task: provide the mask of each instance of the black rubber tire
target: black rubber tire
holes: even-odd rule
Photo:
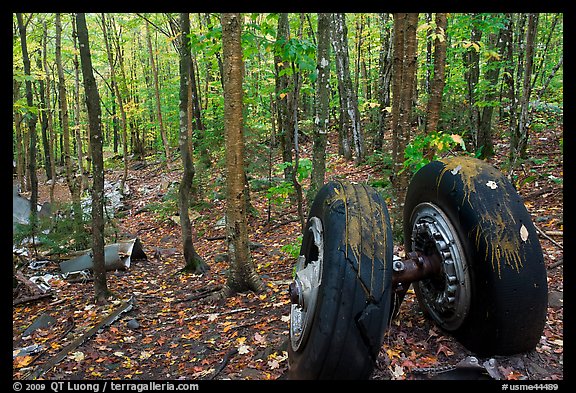
[[[470,350],[482,356],[517,354],[533,350],[539,342],[545,324],[547,312],[547,274],[543,256],[537,233],[524,203],[512,185],[502,173],[484,161],[467,157],[458,157],[429,163],[415,174],[408,188],[404,208],[404,235],[406,251],[413,251],[412,237],[416,210],[423,202],[438,207],[450,221],[463,248],[469,276],[470,293],[468,311],[460,326],[449,332]],[[426,310],[425,301],[418,289],[422,282],[415,282],[414,286],[419,303]]]
[[[308,336],[295,350],[290,341],[288,345],[288,356],[289,364],[288,379],[368,379],[373,370],[389,320],[390,312],[392,265],[393,252],[392,235],[387,207],[378,192],[369,186],[342,181],[332,181],[322,186],[313,202],[304,234],[300,254],[306,257],[307,262],[319,257],[314,245],[313,237],[308,229],[312,217],[318,217],[322,223],[324,234],[322,272],[316,306]]]

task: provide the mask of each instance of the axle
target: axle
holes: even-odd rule
[[[407,259],[403,260],[395,258],[393,262],[392,288],[396,293],[401,294],[405,293],[411,283],[432,277],[441,273],[442,267],[442,259],[436,252],[429,255],[424,255],[423,253],[414,251],[407,254]],[[307,301],[308,293],[306,289],[309,285],[306,280],[297,277],[290,284],[288,290],[291,303],[299,306],[304,307]]]
[[[430,255],[425,255],[421,252],[413,251],[407,254],[407,259],[403,260],[395,259],[393,264],[392,287],[394,291],[399,292],[406,291],[411,283],[432,277],[441,273],[442,267],[442,259],[437,253],[433,253]]]

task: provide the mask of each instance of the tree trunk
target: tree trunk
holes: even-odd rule
[[[479,81],[480,59],[478,43],[481,39],[482,33],[478,26],[478,21],[482,19],[482,16],[478,14],[473,14],[471,17],[471,44],[463,55],[463,61],[465,69],[465,77],[467,85],[467,99],[470,110],[469,119],[470,131],[473,138],[473,144],[475,148],[478,148],[478,131],[480,119],[479,109],[477,105],[476,88]]]
[[[418,17],[418,13],[408,13],[406,17],[405,33],[404,72],[400,94],[400,113],[399,120],[400,130],[398,133],[398,148],[403,158],[403,153],[410,140],[411,134],[411,126],[413,114],[413,104],[414,86],[416,75],[417,49],[416,32]],[[408,171],[401,172],[396,172],[395,176],[397,180],[398,201],[403,205],[405,192],[408,185]],[[404,160],[400,159],[401,163]]]
[[[56,182],[55,154],[54,145],[55,136],[52,117],[51,90],[51,84],[50,71],[47,60],[47,39],[48,33],[46,21],[44,21],[43,26],[44,36],[42,40],[43,46],[43,69],[45,73],[46,85],[46,111],[49,134],[48,143],[49,155],[50,171],[52,182],[50,186],[50,203],[54,204],[54,190]]]
[[[169,145],[166,133],[164,129],[161,107],[158,76],[158,71],[155,64],[150,31],[148,22],[146,22],[146,33],[148,48],[150,59],[152,72],[154,80],[155,93],[156,103],[157,117],[161,136],[164,146],[167,164],[169,168],[170,165],[171,157],[170,152]]]
[[[528,132],[531,119],[529,106],[532,89],[531,81],[535,50],[539,15],[535,12],[528,15],[528,25],[526,33],[525,66],[523,81],[523,87],[522,96],[520,100],[520,115],[515,140],[516,144],[512,146],[514,152],[521,158],[527,158],[527,146],[529,137]]]
[[[227,206],[226,213],[229,268],[227,283],[227,293],[240,292],[251,290],[257,292],[261,291],[264,287],[252,260],[249,248],[246,203],[243,192],[245,185],[244,158],[242,86],[244,67],[242,57],[241,34],[241,14],[223,13],[221,18],[222,32],[222,42],[224,66],[224,124],[226,139],[227,199]]]
[[[510,134],[510,160],[513,164],[518,157],[517,150],[519,144],[518,137],[518,124],[519,118],[518,111],[518,107],[521,96],[520,88],[522,76],[524,75],[524,62],[525,58],[522,54],[525,50],[525,33],[526,14],[523,13],[518,16],[517,25],[509,24],[510,30],[507,34],[510,36],[507,54],[509,63],[511,64],[509,72],[511,76],[509,82],[509,94],[511,98],[510,109],[509,134]],[[516,66],[516,70],[514,73],[514,54],[518,53]]]
[[[278,111],[277,115],[279,131],[278,133],[283,163],[288,163],[292,164],[292,131],[294,128],[292,121],[292,112],[291,110],[292,102],[289,98],[288,90],[289,86],[289,78],[285,71],[290,67],[287,61],[277,52],[274,57],[276,80],[275,89],[277,102],[276,107]],[[278,21],[277,42],[287,41],[290,35],[288,17],[287,13],[280,13]],[[284,168],[284,175],[285,181],[292,182],[292,165],[286,165]]]
[[[39,102],[41,111],[40,112],[41,130],[42,142],[44,157],[44,165],[47,179],[52,179],[51,162],[51,157],[49,145],[48,129],[49,127],[48,120],[48,116],[46,92],[46,88],[45,83],[43,78],[38,81],[39,87],[39,92],[40,98]],[[40,57],[37,57],[37,65],[38,69],[42,69],[42,62]],[[39,55],[43,57],[43,54]]]
[[[540,101],[541,98],[543,94],[547,89],[551,81],[552,80],[559,69],[563,64],[563,55],[562,55],[559,60],[550,73],[540,89],[538,90],[536,98],[536,101]]]
[[[427,117],[425,127],[425,133],[429,133],[437,130],[442,102],[442,98],[445,81],[446,45],[446,41],[447,15],[444,13],[437,13],[435,17],[436,25],[436,29],[435,34],[437,35],[434,41],[434,70],[433,77],[430,84],[430,92],[427,111]],[[425,156],[431,161],[435,154],[434,150],[430,149]]]
[[[325,153],[327,140],[329,116],[330,72],[330,36],[331,16],[327,13],[318,13],[318,32],[317,61],[318,78],[316,82],[316,97],[314,125],[314,133],[311,181],[309,190],[306,197],[311,204],[318,190],[323,186],[325,178]]]
[[[341,132],[344,156],[347,160],[352,158],[352,153],[350,147],[350,140],[352,140],[355,156],[355,162],[359,163],[364,160],[365,152],[364,139],[360,124],[357,96],[354,92],[350,75],[347,31],[345,15],[341,13],[335,13],[333,16],[333,38],[332,42],[335,54],[336,69],[338,78],[338,89],[340,97],[340,110],[342,121],[342,128]]]
[[[190,48],[187,43],[188,35],[190,32],[190,22],[188,13],[180,13],[181,29],[182,33],[180,51],[180,64],[179,121],[180,125],[179,144],[183,166],[183,174],[179,189],[179,201],[180,221],[185,264],[184,271],[195,273],[202,273],[208,270],[208,266],[205,262],[197,253],[194,246],[192,236],[192,227],[189,216],[190,197],[195,170],[192,155],[191,142],[189,130],[189,114],[192,109],[189,104],[189,85],[192,83],[190,70],[191,66],[191,61]]]
[[[77,53],[77,37],[75,21],[73,17],[72,22],[73,31],[74,55],[75,88],[75,110],[74,108],[75,116],[75,128],[74,126],[75,134],[77,151],[78,165],[78,169],[80,177],[78,186],[79,188],[79,193],[81,196],[85,184],[88,185],[88,180],[85,174],[83,160],[84,162],[83,146],[81,134],[81,130],[80,119],[81,115],[80,102],[80,94],[79,61]]]
[[[418,13],[408,13],[404,14],[394,14],[394,32],[395,38],[393,108],[393,157],[394,173],[392,179],[395,201],[391,214],[394,218],[394,231],[401,227],[400,218],[402,214],[409,173],[403,170],[404,152],[410,139],[414,88],[416,73],[416,62],[417,58],[416,49],[417,45],[416,36],[416,30],[418,19]]]
[[[500,71],[500,59],[492,57],[488,60],[486,67],[487,70],[484,78],[489,84],[488,91],[483,100],[488,103],[482,108],[478,130],[478,138],[477,145],[481,150],[479,158],[484,159],[491,157],[494,153],[492,130],[492,119],[494,108],[493,103],[497,97],[497,87]],[[489,38],[489,44],[494,47],[499,55],[503,56],[505,49],[505,41],[503,38],[503,31],[491,34]]]
[[[75,247],[80,250],[86,248],[88,244],[83,226],[80,188],[81,178],[76,176],[76,171],[72,168],[70,145],[70,139],[69,118],[66,87],[61,52],[61,41],[62,31],[61,16],[58,12],[55,19],[56,21],[56,63],[58,78],[59,101],[61,114],[61,122],[63,142],[63,152],[67,184],[72,198],[72,203],[74,215],[74,222],[75,230],[73,235],[75,240]]]
[[[20,111],[14,111],[14,122],[16,133],[16,174],[18,181],[21,190],[24,191],[26,186],[25,181],[25,172],[24,168],[25,166],[26,158],[23,133],[21,125],[23,120],[23,117]],[[13,78],[13,102],[17,102],[20,96],[20,87],[22,83]]]
[[[124,171],[120,187],[122,193],[124,193],[124,187],[127,177],[127,169],[128,165],[127,158],[128,149],[127,132],[127,119],[126,112],[124,108],[123,97],[120,91],[118,79],[116,75],[116,69],[114,64],[112,44],[111,43],[111,31],[110,33],[111,26],[108,26],[104,12],[101,16],[103,36],[110,68],[112,86],[121,117],[122,138],[123,148],[123,153]],[[113,25],[112,21],[109,25]]]
[[[508,98],[508,113],[509,117],[508,122],[508,130],[512,139],[513,131],[512,125],[515,123],[515,112],[516,102],[514,78],[513,57],[514,50],[513,49],[513,25],[512,14],[508,13],[506,16],[506,20],[504,28],[502,32],[502,37],[504,48],[505,46],[504,55],[505,65],[503,77],[503,86],[504,93],[502,94]],[[512,152],[510,152],[510,159],[512,156]]]
[[[30,187],[31,191],[30,206],[30,218],[31,232],[34,236],[36,233],[38,217],[37,216],[38,190],[38,182],[36,172],[36,130],[37,116],[32,110],[27,115],[27,120],[29,136],[29,150],[28,167],[30,174]],[[32,84],[30,79],[31,75],[30,61],[27,47],[26,26],[23,21],[22,14],[16,13],[22,52],[24,74],[28,77],[25,81],[26,97],[27,107],[33,108],[33,101]]]
[[[381,43],[379,59],[379,69],[377,91],[378,105],[377,132],[374,145],[374,149],[378,151],[383,151],[384,143],[385,131],[389,128],[388,111],[390,104],[390,87],[392,72],[392,61],[393,35],[390,29],[385,26],[389,17],[389,13],[383,13],[379,15],[380,22],[380,37]]]
[[[92,69],[88,32],[84,13],[77,13],[76,17],[80,55],[88,116],[90,127],[90,140],[92,157],[93,173],[92,204],[92,229],[93,241],[92,245],[95,298],[97,304],[104,304],[110,294],[107,285],[104,252],[104,173],[103,158],[100,99]]]
[[[393,16],[394,25],[393,30],[393,64],[392,95],[391,127],[392,131],[392,153],[393,173],[397,173],[402,169],[403,153],[399,148],[399,139],[398,134],[399,130],[400,108],[400,95],[404,74],[404,34],[406,22],[406,13],[395,13]]]

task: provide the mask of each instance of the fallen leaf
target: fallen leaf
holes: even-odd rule
[[[393,379],[405,379],[403,378],[405,374],[402,367],[398,365],[395,365],[393,370],[391,370],[392,378]]]
[[[22,368],[27,366],[32,362],[33,358],[33,357],[29,355],[24,355],[26,356],[17,356],[14,360],[14,368]]]
[[[267,363],[270,368],[273,369],[279,368],[279,362],[275,359],[268,361]]]
[[[251,348],[249,346],[245,345],[240,345],[238,348],[238,353],[241,354],[246,354],[250,352]]]
[[[78,352],[74,352],[67,356],[70,358],[75,361],[79,362],[85,359],[83,358],[85,357],[83,352],[77,351]]]
[[[522,241],[526,242],[528,238],[529,234],[527,228],[526,228],[523,223],[520,229],[520,236],[522,240]]]
[[[451,349],[446,346],[442,344],[439,344],[439,346],[436,352],[436,355],[438,355],[441,353],[442,353],[446,356],[450,356],[454,355],[454,353]]]
[[[261,345],[266,343],[266,341],[265,337],[260,334],[257,331],[254,335],[254,340],[256,343]]]

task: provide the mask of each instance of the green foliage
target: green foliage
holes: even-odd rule
[[[294,194],[294,187],[292,183],[287,181],[282,181],[279,185],[270,187],[267,192],[266,196],[273,204],[277,205],[281,205],[285,202],[289,195]]]
[[[282,205],[290,195],[293,195],[295,191],[293,183],[290,181],[284,181],[279,184],[268,188],[266,196],[276,205]],[[301,182],[310,176],[312,169],[312,161],[307,158],[303,159],[300,159],[296,176],[298,182]],[[277,170],[282,171],[286,168],[293,168],[293,163],[288,162],[276,165]]]
[[[281,247],[281,251],[285,253],[289,256],[294,259],[297,259],[299,255],[302,241],[303,237],[302,235],[299,235],[294,241],[284,245]]]
[[[393,165],[391,156],[390,154],[386,154],[380,151],[375,151],[366,157],[366,164],[372,167],[380,167],[387,170],[391,169]]]
[[[432,148],[435,152],[435,157],[439,156],[459,146],[466,152],[466,149],[463,138],[457,134],[447,134],[440,132],[434,131],[424,135],[418,135],[412,140],[406,148],[404,154],[405,160],[403,164],[403,170],[409,170],[413,173],[430,162],[431,161],[425,157],[425,152]]]

